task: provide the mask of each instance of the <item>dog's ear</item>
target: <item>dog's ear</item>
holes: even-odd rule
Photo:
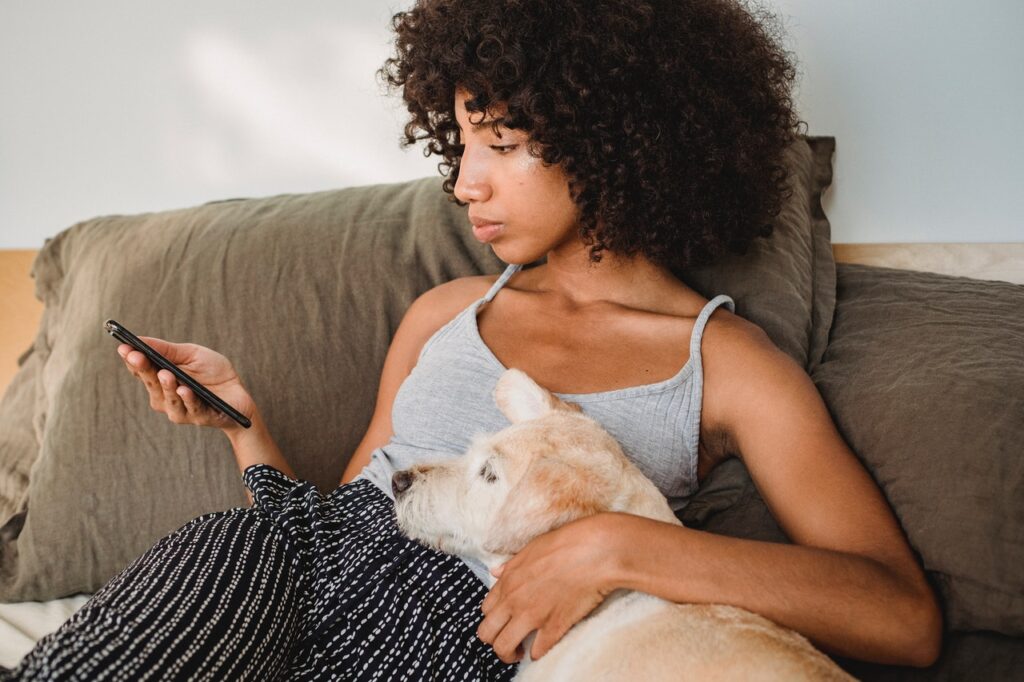
[[[604,483],[597,477],[554,458],[540,457],[532,462],[521,479],[515,484],[497,513],[482,543],[484,549],[492,553],[509,555],[517,553],[533,538],[576,519],[591,515],[605,510],[603,500],[607,499]]]
[[[567,410],[581,412],[580,406],[562,400],[538,384],[522,370],[512,368],[506,370],[497,381],[494,391],[495,402],[503,414],[513,423],[517,423],[541,417],[555,410]]]

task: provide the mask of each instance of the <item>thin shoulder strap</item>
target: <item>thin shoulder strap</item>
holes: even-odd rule
[[[517,272],[523,267],[522,264],[509,264],[504,271],[494,283],[485,296],[484,301],[489,302],[508,280],[511,276]]]
[[[693,408],[687,412],[686,423],[686,437],[688,452],[691,453],[688,478],[691,483],[691,491],[697,490],[697,473],[701,417],[703,398],[704,379],[701,349],[701,342],[704,330],[711,315],[723,303],[735,314],[735,303],[731,297],[723,294],[714,297],[705,305],[698,316],[691,334],[689,363],[692,363],[691,402]]]
[[[716,308],[723,304],[725,304],[731,312],[735,313],[735,304],[732,298],[726,295],[722,294],[716,296],[707,303],[698,316],[691,334],[690,345],[690,357],[694,359],[695,363],[700,364],[700,355],[701,341],[705,327],[710,317]]]

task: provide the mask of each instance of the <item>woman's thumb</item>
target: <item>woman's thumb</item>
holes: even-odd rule
[[[175,344],[158,338],[138,335],[138,338],[145,342],[149,346],[175,364],[183,363],[187,360],[179,344]]]

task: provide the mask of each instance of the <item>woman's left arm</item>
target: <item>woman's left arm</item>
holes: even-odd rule
[[[790,545],[732,538],[621,513],[605,513],[579,520],[536,539],[508,562],[483,606],[484,614],[515,592],[553,599],[552,615],[533,643],[541,656],[579,619],[615,588],[635,589],[679,603],[721,603],[746,608],[805,635],[818,647],[833,654],[890,664],[931,666],[941,647],[942,617],[937,601],[879,488],[840,436],[821,397],[809,376],[756,326],[725,323],[703,341],[735,352],[713,354],[729,362],[705,363],[705,375],[714,379],[721,421],[771,513],[794,544]],[[599,547],[604,560],[577,591],[587,611],[561,606],[550,566],[575,556],[586,558],[586,548]],[[515,584],[533,578],[531,587],[503,584],[505,572],[519,571]],[[490,631],[486,619],[480,630],[486,638]],[[547,577],[537,569],[548,563]]]

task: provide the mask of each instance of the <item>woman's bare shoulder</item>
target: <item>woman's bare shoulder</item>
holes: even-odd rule
[[[721,388],[741,388],[748,385],[749,372],[754,370],[750,363],[756,359],[775,368],[788,365],[799,367],[769,336],[761,326],[730,311],[723,306],[719,306],[708,320],[702,339],[702,359],[706,374],[712,374],[719,379]]]
[[[497,278],[497,275],[476,275],[457,278],[441,283],[423,293],[416,302],[419,309],[428,311],[431,318],[440,323],[452,318],[475,301],[483,297]]]
[[[704,388],[702,422],[723,432],[728,430],[726,426],[733,420],[736,406],[735,396],[737,391],[743,391],[750,383],[750,358],[770,358],[769,364],[777,368],[794,362],[780,350],[762,327],[730,311],[724,306],[718,306],[709,318],[701,340],[701,355],[703,368]],[[731,451],[735,453],[735,446],[730,444]]]

